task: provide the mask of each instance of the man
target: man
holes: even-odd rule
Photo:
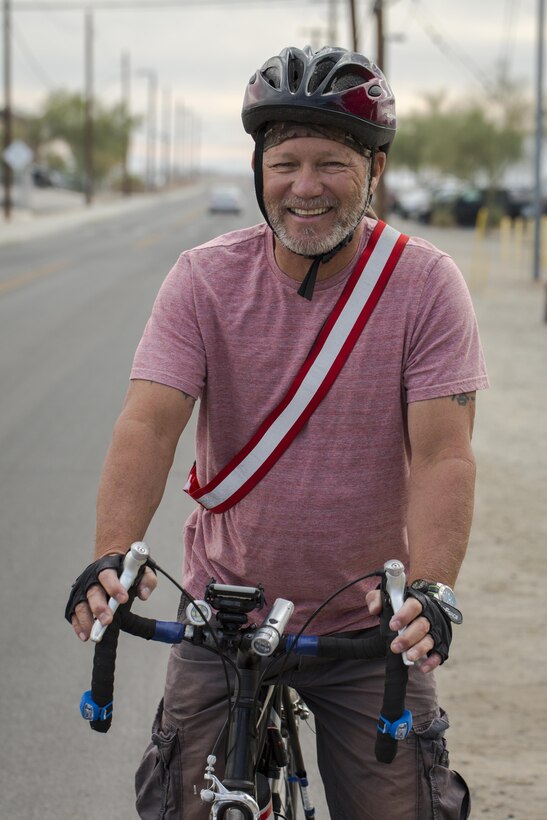
[[[290,680],[316,716],[319,764],[333,820],[458,818],[469,816],[466,784],[448,768],[443,735],[448,723],[436,700],[432,670],[447,657],[448,647],[431,626],[443,618],[439,598],[451,594],[466,549],[472,514],[475,469],[471,445],[476,390],[488,386],[474,315],[464,281],[451,259],[423,240],[403,238],[370,215],[369,207],[395,133],[394,97],[381,71],[361,55],[330,47],[317,52],[287,48],[264,65],[248,83],[242,121],[257,143],[253,161],[257,197],[267,223],[223,236],[182,254],[161,289],[135,357],[130,388],[108,454],[98,496],[96,558],[125,551],[133,541],[142,539],[161,499],[178,441],[198,399],[197,462],[186,488],[199,503],[185,525],[184,586],[198,598],[212,575],[219,583],[264,584],[267,599],[290,598],[296,606],[290,629],[297,630],[329,593],[391,558],[401,558],[415,587],[390,625],[406,631],[392,645],[422,665],[411,668],[407,696],[416,727],[390,767],[375,763],[373,746],[383,685],[383,662],[302,662],[290,671]],[[194,820],[208,816],[192,788],[202,783],[204,763],[224,720],[224,681],[218,663],[199,648],[173,648],[154,737],[136,777],[140,817],[157,817],[154,808],[167,798],[177,817]],[[317,338],[328,348],[335,334],[326,334],[332,312],[359,292],[360,274],[368,278],[376,249],[389,246],[367,300],[385,288],[357,335],[351,320],[342,332],[354,345],[327,392],[322,383],[309,402],[292,383],[310,361],[309,352]],[[376,625],[380,595],[365,583],[336,598],[314,621],[313,631],[322,634],[356,632]],[[93,616],[106,624],[111,620],[105,596],[127,599],[114,571],[99,562],[100,581],[81,593],[71,621],[80,638],[88,639]],[[285,420],[288,396],[299,424],[296,436]],[[148,570],[138,592],[145,599],[156,583]],[[265,444],[275,433],[277,445],[268,450]]]

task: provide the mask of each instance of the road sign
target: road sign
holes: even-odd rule
[[[21,140],[15,140],[4,150],[3,157],[5,161],[14,171],[18,172],[24,170],[32,162],[33,156],[32,150]]]

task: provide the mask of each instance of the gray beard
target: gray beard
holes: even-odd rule
[[[367,202],[367,192],[363,191],[362,197],[356,198],[342,215],[339,201],[331,202],[301,202],[289,201],[275,204],[265,199],[265,205],[272,229],[279,240],[287,249],[301,256],[310,257],[321,256],[331,251],[353,232],[363,217]],[[338,221],[327,235],[319,234],[316,227],[311,226],[296,238],[291,235],[286,228],[284,219],[287,207],[308,207],[317,208],[326,206],[333,207],[337,213]]]

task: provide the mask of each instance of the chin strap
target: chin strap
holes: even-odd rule
[[[314,257],[311,265],[307,273],[298,290],[299,295],[311,301],[313,296],[314,289],[320,264],[328,262],[344,247],[351,242],[354,232],[352,231],[349,235],[344,238],[341,242],[328,252],[320,256]]]
[[[307,273],[298,290],[298,295],[303,297],[311,301],[312,299],[317,276],[318,270],[322,260],[322,257],[315,257]]]

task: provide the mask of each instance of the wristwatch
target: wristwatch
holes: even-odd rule
[[[424,579],[417,579],[411,584],[411,588],[424,594],[436,601],[451,621],[455,623],[461,623],[463,619],[460,611],[457,607],[457,601],[455,593],[451,587],[443,583],[423,580]]]

